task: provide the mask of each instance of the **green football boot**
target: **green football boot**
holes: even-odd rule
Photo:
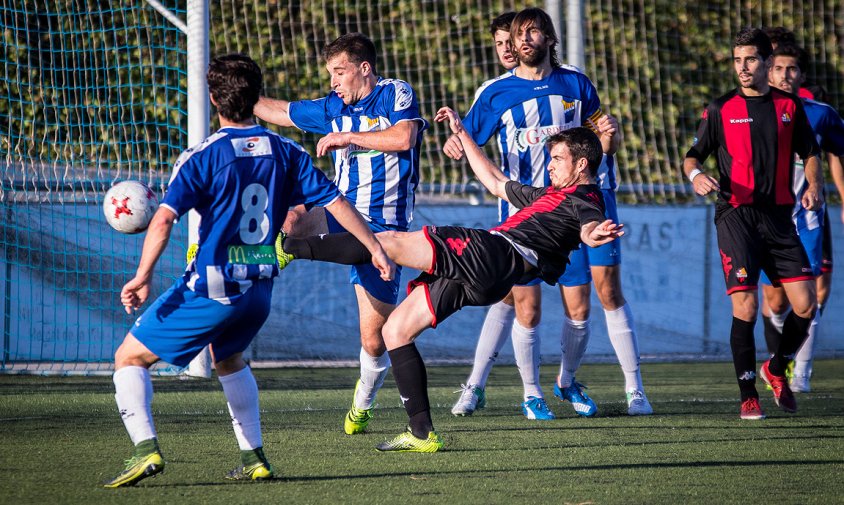
[[[141,456],[134,456],[126,461],[126,465],[124,471],[110,481],[104,484],[104,488],[113,488],[133,486],[143,479],[154,476],[163,472],[165,464],[163,457],[159,451]]]

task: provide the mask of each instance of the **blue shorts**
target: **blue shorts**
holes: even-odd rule
[[[384,281],[380,276],[380,272],[371,264],[351,266],[350,283],[361,285],[368,293],[381,302],[393,305],[397,304],[401,274],[401,266],[397,266],[396,273],[392,281]],[[330,213],[326,212],[327,225],[330,233],[337,233],[346,231],[333,217]],[[384,231],[407,231],[398,227],[378,224],[369,222],[368,224],[373,233]]]
[[[579,248],[571,252],[569,257],[570,263],[565,272],[557,282],[564,287],[572,287],[587,284],[592,281],[590,266],[613,266],[621,264],[621,245],[619,240],[615,240],[594,249],[582,243]],[[611,190],[602,190],[605,203],[605,216],[617,224],[619,221],[615,193]]]
[[[825,230],[827,223],[822,220],[821,224],[813,229],[798,226],[797,229],[800,240],[807,254],[812,271],[814,276],[819,276],[823,273],[824,261]],[[767,285],[773,284],[763,270],[760,275],[760,283]]]
[[[179,279],[148,308],[136,321],[130,332],[153,353],[164,361],[180,367],[186,366],[206,345],[211,344],[215,361],[221,361],[245,350],[262,326],[269,314],[273,283],[271,279],[257,281],[231,305],[226,305],[199,295],[188,289],[183,279]]]

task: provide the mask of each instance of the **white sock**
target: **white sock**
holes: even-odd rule
[[[467,381],[467,385],[472,385],[484,388],[493,365],[508,336],[512,331],[515,314],[515,307],[502,302],[498,302],[490,307],[485,318],[479,337],[474,358],[473,368]]]
[[[250,368],[248,366],[240,371],[224,376],[219,376],[219,380],[222,385],[228,404],[234,430],[240,450],[249,450],[258,448],[263,446],[261,432],[258,393],[258,387]]]
[[[622,369],[625,379],[625,392],[633,390],[644,391],[640,369],[640,357],[637,338],[634,327],[634,318],[628,303],[613,311],[604,310],[610,340]]]
[[[783,328],[784,322],[788,314],[788,309],[782,313],[776,313],[771,310],[770,318],[772,323],[781,335]]]
[[[151,406],[153,395],[153,389],[148,369],[140,366],[127,366],[116,371],[113,376],[113,380],[115,387],[115,398],[123,422],[133,444],[136,445],[140,442],[158,437],[152,419]]]
[[[560,373],[560,389],[570,386],[579,367],[586,350],[590,335],[589,320],[581,321],[576,321],[565,317],[564,323],[561,336],[561,349],[562,355]]]
[[[818,309],[810,325],[807,337],[797,353],[795,359],[794,375],[810,377],[812,373],[812,362],[818,329],[822,311]]]
[[[514,319],[512,333],[512,341],[517,365],[522,379],[524,390],[524,397],[525,401],[530,397],[544,398],[542,390],[539,384],[540,342],[538,328],[525,328],[518,321]]]
[[[390,361],[388,353],[384,353],[379,357],[372,357],[361,347],[360,356],[360,383],[357,388],[354,403],[356,408],[366,410],[372,408],[377,393],[381,387],[388,373],[390,365]]]

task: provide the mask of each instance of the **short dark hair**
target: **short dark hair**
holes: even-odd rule
[[[357,32],[342,35],[324,47],[322,51],[322,57],[326,62],[331,59],[345,53],[350,61],[357,65],[365,61],[369,63],[372,68],[373,73],[377,73],[377,59],[376,48],[373,42],[364,34]]]
[[[542,9],[533,7],[524,9],[516,14],[510,25],[510,37],[515,49],[515,36],[519,28],[529,23],[531,23],[541,31],[546,38],[553,42],[549,48],[551,67],[559,67],[560,63],[557,54],[556,48],[559,42],[551,17]]]
[[[781,26],[776,27],[767,27],[762,29],[769,38],[772,45],[779,45],[784,44],[793,45],[797,45],[795,34],[791,31]]]
[[[557,144],[564,143],[568,148],[574,162],[582,158],[587,160],[589,173],[591,177],[595,177],[602,160],[603,154],[603,150],[600,141],[595,133],[590,129],[586,127],[575,127],[555,134],[548,137],[546,141],[546,145],[549,151],[554,148]]]
[[[734,49],[740,46],[755,46],[759,55],[764,61],[768,59],[772,53],[773,49],[769,38],[762,29],[749,27],[741,30],[735,37],[732,48]]]
[[[262,88],[262,71],[255,61],[249,57],[242,54],[228,54],[213,58],[210,63],[206,77],[209,90],[215,101],[218,113],[223,117],[234,122],[241,122],[253,117],[254,106],[258,101]]]
[[[773,50],[772,56],[784,56],[793,57],[797,59],[798,66],[801,72],[805,75],[808,69],[809,59],[808,53],[802,48],[796,45],[780,43],[774,51]]]
[[[497,31],[502,31],[509,32],[511,24],[516,15],[516,11],[509,11],[504,13],[503,13],[493,19],[490,25],[489,30],[491,35],[494,37]]]

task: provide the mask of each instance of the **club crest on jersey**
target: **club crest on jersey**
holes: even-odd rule
[[[529,128],[521,128],[517,129],[515,138],[516,146],[519,152],[524,152],[531,147],[536,146],[543,146],[548,137],[567,129],[566,126],[553,125],[549,126]]]
[[[370,118],[366,116],[360,116],[361,126],[365,125],[365,130],[362,129],[361,131],[366,131],[379,130],[380,118]]]
[[[744,284],[748,276],[747,272],[745,267],[740,267],[736,272],[736,276],[737,280],[740,284]]]
[[[791,121],[792,120],[790,115],[788,112],[784,112],[782,115],[781,120],[783,124],[789,124]]]
[[[271,155],[272,153],[271,145],[268,137],[264,136],[256,136],[258,137],[240,138],[232,138],[231,140],[235,153],[236,157],[253,157]]]

